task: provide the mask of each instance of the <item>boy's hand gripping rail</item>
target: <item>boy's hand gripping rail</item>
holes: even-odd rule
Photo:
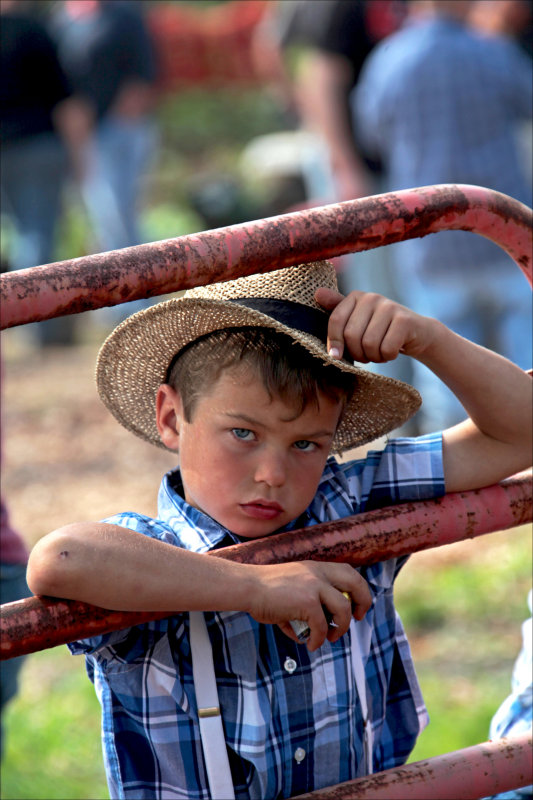
[[[477,233],[495,242],[513,258],[532,284],[531,249],[532,209],[505,195],[479,186],[442,184],[378,195],[199,233],[4,274],[0,277],[1,329],[41,320],[168,293],[208,283],[232,279],[257,272],[265,272],[291,265],[372,249],[380,246],[445,230],[460,229]]]
[[[532,488],[531,473],[525,472],[485,489],[446,495],[439,499],[393,506],[287,533],[277,534],[208,553],[206,557],[224,558],[242,563],[259,564],[279,563],[309,559],[347,562],[355,566],[368,564],[526,524],[532,519]],[[125,628],[168,616],[173,612],[133,612],[111,611],[77,601],[33,597],[2,606],[0,622],[0,660],[6,659],[111,631]]]

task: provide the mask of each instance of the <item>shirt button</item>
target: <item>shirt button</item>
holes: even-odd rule
[[[299,747],[295,750],[294,755],[294,759],[295,759],[297,763],[299,763],[303,761],[306,755],[306,751],[303,748]]]
[[[293,659],[291,657],[287,657],[284,663],[284,667],[287,672],[291,674],[296,670],[297,666],[297,662]]]

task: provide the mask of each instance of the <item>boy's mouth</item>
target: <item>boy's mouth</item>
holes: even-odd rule
[[[246,515],[256,519],[262,519],[269,520],[273,519],[283,512],[283,508],[278,503],[261,499],[257,499],[247,503],[240,504],[241,508]]]

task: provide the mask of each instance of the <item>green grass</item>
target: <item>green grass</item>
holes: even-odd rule
[[[524,527],[479,538],[472,544],[459,544],[446,548],[455,558],[444,564],[438,562],[439,550],[435,550],[436,564],[432,565],[426,554],[420,566],[415,555],[397,580],[396,602],[411,642],[417,671],[432,722],[419,738],[410,760],[415,761],[476,744],[489,738],[489,725],[494,712],[509,693],[512,666],[521,646],[521,625],[529,613],[526,601],[531,584],[531,528]]]
[[[84,659],[69,655],[66,646],[33,654],[27,658],[22,670],[20,691],[3,716],[4,740],[4,757],[2,765],[0,793],[3,800],[102,800],[109,797],[104,773],[100,742],[100,708],[93,688],[85,674]]]

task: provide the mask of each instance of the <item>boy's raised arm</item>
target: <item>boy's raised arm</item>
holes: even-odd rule
[[[455,334],[437,320],[422,316],[379,295],[354,291],[345,297],[328,289],[319,289],[316,294],[317,301],[325,308],[332,311],[328,329],[328,348],[332,354],[341,355],[346,346],[355,361],[380,363],[395,359],[400,352],[417,359],[431,369],[454,393],[464,406],[468,419],[444,432],[444,471],[447,491],[463,491],[489,485],[532,465],[532,410],[533,384],[529,375],[506,359]]]
[[[278,624],[289,637],[297,640],[288,622],[293,618],[308,621],[311,631],[308,647],[313,651],[327,638],[333,642],[346,632],[353,612],[342,591],[352,595],[354,617],[361,619],[369,608],[372,599],[366,582],[349,564],[302,562],[262,566],[241,564],[188,551],[126,528],[103,523],[76,523],[61,528],[40,540],[30,554],[27,576],[29,588],[36,594],[79,600],[112,610],[177,612],[194,610],[247,611],[259,622]],[[330,610],[337,627],[328,627],[323,608]]]

